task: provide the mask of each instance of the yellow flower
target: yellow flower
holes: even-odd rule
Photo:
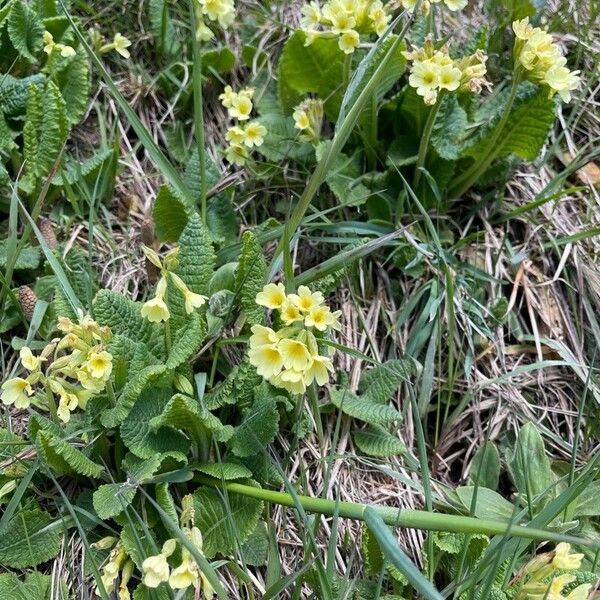
[[[320,305],[324,303],[324,298],[321,292],[313,292],[306,286],[299,286],[298,290],[298,294],[289,294],[288,299],[296,305],[298,309],[304,312],[308,312]]]
[[[328,306],[317,306],[311,310],[305,319],[305,325],[308,327],[314,327],[320,331],[325,331],[328,327],[332,327],[332,329],[339,330],[340,326],[338,318],[341,313],[339,310],[334,313],[332,313]]]
[[[192,585],[197,586],[199,577],[197,564],[188,558],[183,560],[180,566],[173,570],[169,578],[169,584],[172,589],[184,589]]]
[[[242,94],[238,94],[232,101],[231,106],[229,109],[229,113],[232,117],[241,121],[248,120],[253,107],[252,101],[247,96]]]
[[[279,342],[279,337],[273,329],[256,324],[251,327],[252,335],[249,340],[250,346],[252,348],[260,346],[275,344]]]
[[[246,136],[245,130],[241,127],[236,125],[236,126],[231,127],[227,130],[226,135],[226,140],[233,144],[240,145],[244,143]]]
[[[512,28],[514,32],[516,37],[521,40],[528,40],[533,33],[534,29],[529,22],[529,17],[523,18],[525,19],[514,21],[512,24]]]
[[[170,313],[168,308],[163,299],[159,297],[156,297],[144,303],[141,310],[141,314],[151,322],[157,322],[167,321],[170,317]]]
[[[559,543],[556,547],[554,556],[552,560],[552,566],[558,569],[580,569],[584,554],[570,554],[571,546],[567,543]]]
[[[198,308],[202,306],[206,303],[207,297],[203,295],[192,292],[178,275],[171,273],[171,277],[176,287],[184,296],[185,308],[186,314],[191,314],[195,308]]]
[[[98,379],[107,379],[110,375],[112,371],[112,355],[104,350],[99,352],[91,352],[87,361],[87,369],[92,377]]]
[[[64,392],[66,393],[61,394],[57,411],[57,416],[65,423],[70,422],[71,412],[76,409],[79,403],[78,397],[73,393]]]
[[[282,320],[286,325],[290,325],[295,322],[303,319],[302,315],[296,304],[291,301],[287,300],[282,308],[280,315]]]
[[[229,108],[233,105],[233,101],[237,98],[237,93],[235,93],[230,85],[226,85],[224,89],[223,93],[219,95],[219,99],[225,108]]]
[[[558,65],[547,70],[541,81],[549,86],[551,90],[550,95],[556,92],[558,93],[563,101],[567,103],[571,101],[571,91],[579,87],[580,79],[578,75],[579,71],[571,72],[566,66]]]
[[[28,347],[24,346],[20,351],[19,355],[22,365],[30,372],[38,370],[40,366],[42,361],[46,360],[45,358],[35,357],[31,351]]]
[[[280,309],[286,301],[285,286],[281,283],[275,284],[271,283],[264,286],[262,291],[258,293],[255,300],[257,304],[264,306],[270,309]]]
[[[384,32],[391,18],[391,15],[387,14],[384,9],[382,2],[376,0],[371,6],[369,10],[369,19],[371,20],[373,29],[378,36],[381,36]]]
[[[205,24],[203,20],[198,19],[196,30],[196,37],[197,41],[202,42],[208,42],[216,36],[211,29]]]
[[[306,389],[306,385],[304,381],[304,372],[291,369],[282,372],[270,379],[270,383],[275,386],[284,389],[293,394],[299,394],[304,393]]]
[[[120,33],[116,33],[113,40],[113,46],[116,51],[124,58],[130,58],[130,52],[126,49],[131,46],[131,41],[125,37]]]
[[[349,29],[343,32],[342,32],[338,39],[338,45],[341,50],[346,54],[351,54],[358,46],[360,42],[360,37],[357,31]]]
[[[248,147],[257,146],[255,147],[261,146],[264,142],[264,138],[267,133],[267,129],[261,124],[257,121],[253,121],[245,127],[244,132],[245,137],[244,142]]]
[[[439,87],[450,91],[454,91],[459,87],[462,73],[459,69],[455,67],[450,64],[440,67],[439,72]]]
[[[76,55],[76,53],[75,49],[70,46],[66,45],[60,45],[61,56],[66,58],[67,57],[71,57]]]
[[[333,34],[339,35],[349,30],[351,30],[356,26],[356,22],[355,17],[345,12],[340,12],[332,16],[331,23],[332,21],[331,30]]]
[[[242,89],[239,93],[239,95],[251,100],[253,98],[255,89],[253,88],[249,87]]]
[[[458,11],[463,9],[467,6],[468,0],[444,0],[445,5],[452,11]]]
[[[423,60],[425,61],[415,62],[409,77],[409,84],[414,88],[416,88],[417,94],[431,101],[433,98],[433,104],[437,98],[435,91],[438,87],[439,83],[440,66],[429,60]]]
[[[43,36],[44,47],[43,49],[45,53],[50,54],[51,54],[56,44],[54,41],[53,35],[48,31],[44,31]]]
[[[0,398],[3,404],[7,405],[14,404],[16,408],[27,408],[30,404],[29,396],[33,395],[33,390],[30,384],[27,380],[17,377],[8,380],[1,385],[2,392]]]
[[[256,367],[257,373],[266,379],[275,376],[281,371],[283,364],[283,358],[281,353],[275,344],[263,345],[252,348],[248,351],[248,356],[251,364]]]
[[[77,370],[76,375],[77,378],[85,390],[87,390],[93,393],[97,393],[103,390],[105,386],[105,380],[96,378],[91,375],[87,368],[85,366]]]
[[[310,121],[308,115],[305,110],[301,109],[296,109],[293,114],[293,118],[295,123],[294,127],[302,131],[308,129],[310,126]]]
[[[297,371],[302,371],[306,369],[311,359],[311,356],[305,344],[297,340],[289,339],[282,339],[278,347],[283,359],[283,364],[286,369],[293,369]]]
[[[225,157],[228,162],[235,165],[240,166],[244,166],[247,160],[249,155],[247,150],[244,146],[237,144],[230,144],[227,148],[225,152]]]
[[[146,558],[142,564],[143,578],[142,580],[145,585],[150,588],[157,588],[160,584],[169,580],[170,570],[167,560],[167,557],[161,553],[160,554]]]
[[[314,2],[310,2],[302,7],[302,13],[301,26],[306,29],[312,29],[318,26],[320,22],[321,18],[321,12],[318,3]]]
[[[314,380],[319,385],[325,385],[329,380],[329,372],[334,372],[333,364],[330,358],[318,355],[312,356],[309,365],[304,374],[304,380],[306,385],[310,385]]]

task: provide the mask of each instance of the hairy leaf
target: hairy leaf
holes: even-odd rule
[[[375,402],[366,398],[360,397],[348,390],[332,389],[330,393],[330,399],[333,405],[340,409],[344,413],[356,419],[372,424],[383,424],[402,420],[402,415],[395,409],[388,405]]]
[[[386,404],[402,383],[408,381],[410,376],[414,374],[414,363],[407,359],[395,359],[386,362],[365,372],[361,378],[359,388],[362,393],[361,397],[372,402],[380,404]]]
[[[90,460],[85,454],[64,440],[57,437],[46,431],[39,431],[36,437],[36,446],[39,454],[44,460],[50,469],[59,475],[74,472],[89,477],[98,478],[102,475],[104,468]]]
[[[265,316],[265,308],[256,304],[256,296],[263,288],[266,282],[267,272],[267,266],[262,249],[256,238],[251,232],[247,230],[244,234],[242,244],[242,250],[236,275],[236,290],[239,290],[240,302],[245,312],[247,325],[263,324]]]
[[[197,310],[189,315],[177,333],[167,359],[166,365],[168,369],[173,370],[180,366],[193,356],[200,348],[206,336],[207,330],[206,318]]]
[[[197,467],[200,472],[218,479],[230,480],[241,479],[246,479],[252,476],[251,471],[241,464],[233,463],[223,463],[206,463]]]
[[[458,160],[462,149],[462,145],[466,135],[468,123],[467,115],[464,109],[460,105],[454,95],[448,95],[443,100],[443,104],[437,117],[431,139],[431,144],[441,158],[449,160]]]
[[[89,100],[90,86],[89,65],[85,54],[81,52],[72,57],[65,59],[55,61],[52,66],[51,77],[58,87],[65,103],[66,113],[67,118],[71,124],[75,124],[83,117]]]
[[[136,486],[128,482],[116,483],[105,484],[98,487],[93,494],[93,503],[95,511],[101,519],[110,519],[120,514],[126,507],[130,505],[134,498],[136,493]]]
[[[376,425],[369,425],[365,430],[355,432],[353,436],[356,446],[365,454],[376,457],[382,457],[397,456],[405,454],[407,450],[406,447],[398,437],[393,435],[384,428]]]
[[[21,0],[17,0],[13,4],[8,19],[8,33],[11,41],[15,49],[24,57],[32,62],[36,62],[36,54],[42,50],[42,38],[44,31],[44,27],[36,12]]]

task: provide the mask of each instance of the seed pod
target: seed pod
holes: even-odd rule
[[[38,227],[43,236],[46,243],[50,249],[55,249],[58,245],[58,243],[54,229],[52,221],[44,217],[40,217],[38,221]]]
[[[26,317],[29,321],[32,319],[35,306],[37,301],[37,297],[33,290],[29,286],[23,285],[18,288],[18,295],[22,310]]]

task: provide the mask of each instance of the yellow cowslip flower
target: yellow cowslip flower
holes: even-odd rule
[[[237,93],[233,91],[232,87],[228,84],[224,89],[223,93],[220,94],[218,98],[222,104],[225,108],[229,108],[232,106],[233,102],[237,97]]]
[[[324,298],[322,292],[313,292],[306,286],[299,286],[298,290],[298,294],[289,294],[288,299],[297,306],[298,309],[303,312],[308,312],[324,303]]]
[[[47,360],[42,357],[35,357],[29,347],[23,346],[19,353],[21,363],[28,371],[32,372],[37,370],[41,367],[41,362]]]
[[[86,365],[89,372],[93,378],[107,380],[112,371],[112,355],[106,351],[92,351],[89,355]]]
[[[355,49],[359,46],[360,42],[360,37],[357,31],[352,29],[348,29],[341,33],[338,39],[338,46],[345,54],[349,54],[353,53]]]
[[[60,45],[60,50],[61,56],[67,58],[67,57],[71,57],[76,55],[76,52],[74,48],[68,45]]]
[[[286,369],[292,369],[298,371],[304,371],[308,366],[311,360],[311,356],[306,345],[302,341],[291,339],[284,339],[279,342],[278,348],[283,360],[283,364]]]
[[[170,568],[165,554],[161,553],[160,554],[146,558],[142,564],[142,570],[143,574],[142,581],[147,588],[157,588],[160,584],[169,580],[170,572]]]
[[[583,559],[585,555],[581,553],[573,554],[570,553],[571,547],[569,543],[559,543],[556,547],[554,556],[552,560],[552,566],[558,569],[579,569]]]
[[[319,385],[325,385],[329,380],[329,372],[334,372],[333,364],[330,358],[318,355],[312,355],[309,365],[304,374],[304,381],[306,385],[310,385],[314,380]]]
[[[270,383],[275,386],[286,390],[292,394],[303,394],[306,390],[306,385],[304,379],[304,372],[291,369],[282,371],[270,380]]]
[[[256,147],[260,146],[264,143],[264,139],[267,133],[267,129],[261,123],[257,121],[249,122],[244,129],[244,142],[246,146],[251,147],[256,146]]]
[[[455,67],[450,64],[440,67],[438,75],[440,89],[445,89],[451,91],[456,90],[460,84],[462,75],[461,70]]]
[[[151,322],[155,322],[156,323],[166,321],[170,318],[170,313],[168,308],[163,299],[159,297],[156,297],[144,303],[141,310],[141,314]]]
[[[191,314],[195,308],[199,308],[205,304],[208,298],[206,296],[192,292],[181,278],[174,273],[169,273],[176,287],[184,296],[185,310],[187,314]]]
[[[108,550],[114,547],[114,545],[118,542],[118,538],[113,536],[107,536],[91,544],[94,549],[103,550]]]
[[[340,12],[331,17],[331,31],[336,35],[340,35],[349,30],[352,30],[356,25],[356,19],[352,15],[345,12]]]
[[[249,340],[250,347],[255,347],[274,344],[278,343],[280,339],[277,333],[271,328],[256,324],[251,327],[252,335]]]
[[[411,71],[409,78],[409,84],[416,89],[417,94],[425,98],[425,104],[435,104],[437,97],[437,89],[439,85],[439,80],[440,66],[430,60],[423,61],[415,62]]]
[[[341,313],[339,310],[334,313],[333,314],[328,306],[315,306],[305,318],[305,325],[308,327],[313,327],[320,331],[325,331],[329,327],[336,330],[340,329],[338,318]]]
[[[468,0],[444,0],[444,3],[450,11],[457,11],[462,10],[467,6],[468,2]]]
[[[264,306],[270,309],[280,309],[286,301],[285,286],[281,283],[275,284],[271,283],[264,286],[262,291],[257,294],[255,300],[257,304]]]
[[[189,558],[185,557],[180,565],[170,573],[169,584],[172,589],[184,589],[192,585],[197,588],[198,583],[199,573],[197,564]]]
[[[276,344],[270,344],[250,348],[248,352],[248,356],[251,364],[256,367],[257,373],[266,379],[268,379],[278,374],[281,370],[283,366],[283,356]]]
[[[55,47],[56,45],[52,34],[48,31],[44,31],[43,35],[44,49],[43,47],[44,52],[50,55]]]
[[[448,66],[449,65],[453,65],[453,61],[454,62],[447,52],[447,48],[445,52],[440,51],[436,51],[430,59],[434,63],[440,67]]]
[[[293,118],[295,123],[294,127],[302,131],[307,129],[310,127],[310,123],[309,118],[307,113],[304,109],[298,108],[293,112]]]
[[[214,38],[215,36],[214,32],[207,26],[201,18],[197,18],[196,35],[196,40],[199,42],[207,42]]]
[[[199,3],[202,8],[202,12],[211,20],[220,22],[228,19],[228,13],[233,10],[233,2],[225,0],[199,0]]]
[[[577,89],[580,83],[579,71],[571,71],[566,67],[561,64],[557,65],[548,69],[541,80],[541,83],[548,85],[550,89],[549,95],[551,98],[554,93],[558,93],[562,100],[566,103],[570,102],[571,98],[571,91]]]
[[[120,33],[116,33],[113,40],[113,46],[116,52],[120,54],[123,58],[130,58],[130,53],[128,49],[132,44],[130,40],[125,37]]]
[[[225,157],[228,162],[235,165],[240,166],[244,166],[249,156],[248,150],[242,145],[238,144],[230,144],[225,151]]]
[[[240,93],[235,97],[232,101],[231,107],[228,109],[230,116],[240,121],[244,121],[249,119],[253,108],[253,104],[250,98]]]
[[[71,414],[79,405],[79,400],[76,394],[69,392],[65,392],[60,395],[59,403],[57,409],[57,416],[65,423],[69,423]]]
[[[523,18],[525,19],[514,21],[512,24],[512,28],[514,32],[516,37],[521,40],[528,40],[533,33],[534,29],[529,22],[529,17]]]
[[[318,26],[321,20],[321,11],[318,2],[310,2],[309,4],[305,4],[302,8],[301,27],[305,29],[312,29]]]
[[[281,319],[285,325],[290,325],[297,321],[301,321],[303,317],[299,309],[295,303],[287,299],[281,309],[280,315]]]
[[[237,125],[230,127],[227,131],[225,136],[227,141],[231,143],[237,145],[242,145],[245,141],[246,135],[245,130],[241,127]]]
[[[371,21],[371,25],[375,33],[379,36],[383,34],[388,24],[391,19],[391,15],[386,13],[382,3],[378,0],[371,4],[369,11],[369,18]]]
[[[79,409],[80,408],[84,411],[86,407],[89,399],[93,394],[93,391],[88,389],[79,389],[74,392],[75,396],[77,397]]]
[[[29,382],[25,379],[18,377],[7,380],[1,386],[2,393],[0,395],[0,399],[4,405],[9,405],[14,404],[16,408],[22,409],[27,408],[30,404],[29,396],[33,395],[33,390]]]

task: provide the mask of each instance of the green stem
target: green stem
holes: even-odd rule
[[[202,73],[202,58],[200,44],[196,37],[196,27],[195,0],[189,0],[192,43],[193,51],[193,87],[194,109],[194,127],[199,164],[200,182],[200,209],[202,221],[206,227],[207,223],[207,202],[206,197],[207,193],[205,156],[204,147],[205,143],[204,139],[203,106]]]
[[[424,166],[434,125],[441,106],[444,92],[443,90],[439,93],[437,101],[430,111],[421,137],[419,148],[417,161],[413,179],[413,189],[415,189],[420,180],[422,167]]]
[[[487,169],[496,157],[500,149],[501,145],[497,143],[510,116],[521,78],[515,70],[508,100],[501,118],[499,122],[491,136],[487,141],[487,150],[479,159],[475,161],[471,167],[461,175],[455,179],[449,193],[450,198],[457,198],[461,196],[472,186]]]
[[[506,535],[535,540],[563,541],[590,546],[596,546],[593,540],[567,535],[557,532],[517,525],[511,525],[504,521],[444,514],[418,510],[406,509],[375,505],[370,507],[390,526],[436,531],[485,534],[489,536]],[[291,494],[254,487],[238,483],[221,481],[202,475],[195,475],[194,481],[217,488],[225,488],[228,492],[287,507],[296,508],[296,500],[304,510],[329,516],[336,514],[340,517],[364,521],[364,512],[369,505],[349,502],[343,502],[299,495],[294,498]]]

